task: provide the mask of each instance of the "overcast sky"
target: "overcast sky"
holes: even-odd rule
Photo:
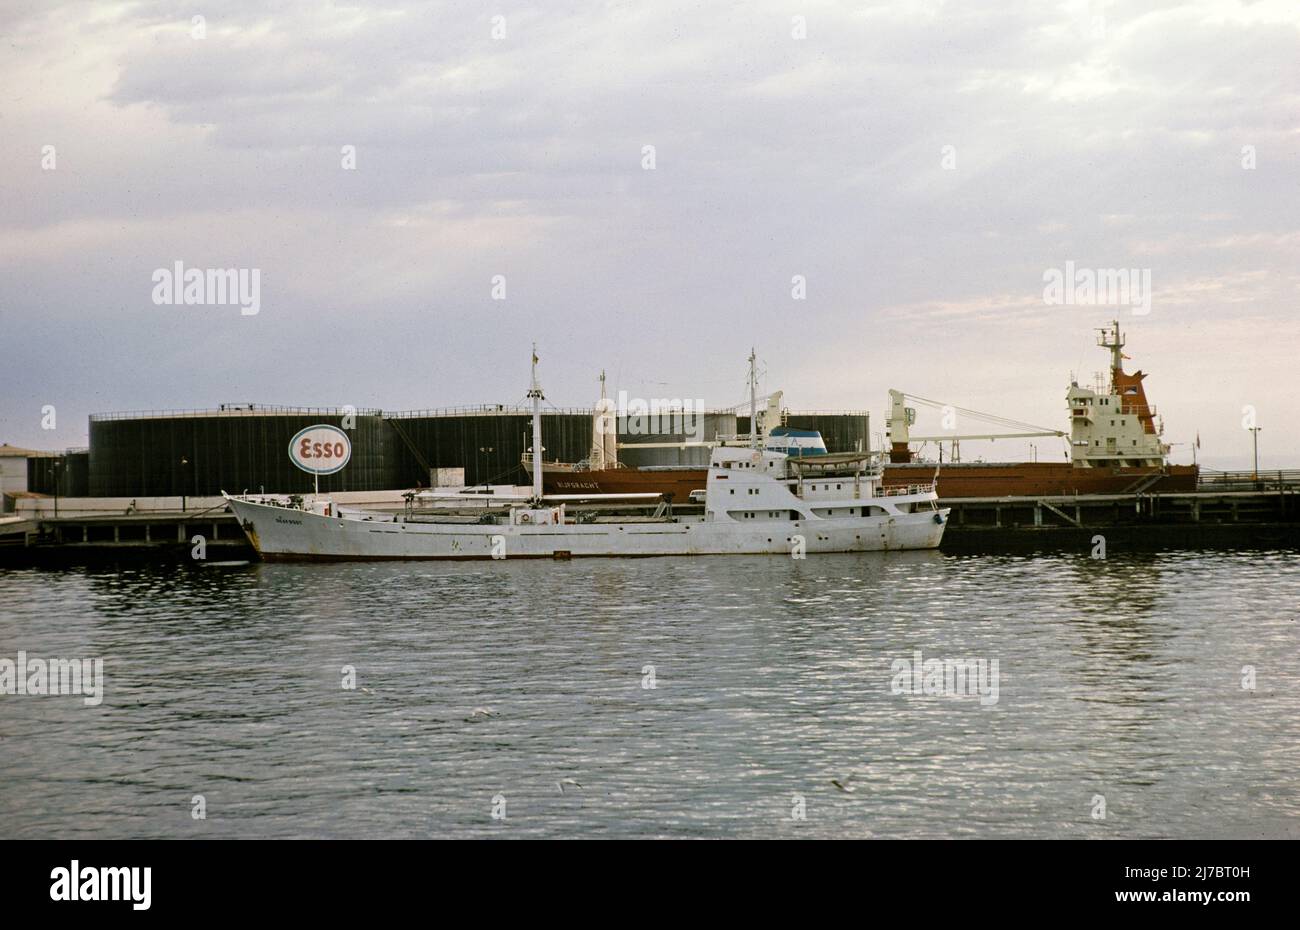
[[[700,397],[713,407],[741,401],[750,345],[791,409],[869,408],[879,431],[888,387],[1053,427],[1065,428],[1064,394],[1072,370],[1085,382],[1106,363],[1092,330],[1118,314],[1172,443],[1202,437],[1201,462],[1243,466],[1250,454],[1241,408],[1257,408],[1263,462],[1300,467],[1295,411],[1300,322],[1300,8],[1294,0],[1176,2],[596,3],[0,2],[0,440],[44,449],[86,444],[88,412],[213,406],[228,401],[405,409],[520,400],[527,388],[529,345],[536,340],[551,404],[590,406],[600,368],[634,397]],[[188,268],[243,268],[260,272],[260,309],[155,304],[153,274],[180,261]],[[1149,269],[1151,310],[1045,302],[1044,274],[1069,262],[1082,269]],[[1026,455],[1023,442],[964,450],[1000,459]],[[42,406],[56,406],[57,429],[41,430]],[[1039,440],[1040,456],[1061,457],[1057,441]],[[506,299],[493,300],[493,276],[504,275]],[[806,279],[806,298],[792,297],[794,276]]]

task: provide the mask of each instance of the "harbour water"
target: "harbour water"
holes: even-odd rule
[[[103,658],[104,693],[97,707],[74,695],[0,694],[0,836],[7,838],[168,837],[1299,837],[1300,822],[1300,559],[1291,551],[994,557],[925,552],[859,555],[477,563],[103,567],[0,570],[0,657]],[[895,663],[916,658],[997,661],[996,702],[975,695],[899,693]],[[345,665],[355,669],[355,688],[345,688]]]

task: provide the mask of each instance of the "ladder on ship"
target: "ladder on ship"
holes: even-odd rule
[[[1162,471],[1154,474],[1141,477],[1120,493],[1137,495],[1143,493],[1162,479],[1165,475]]]

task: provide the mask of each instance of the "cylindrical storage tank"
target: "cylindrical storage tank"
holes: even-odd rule
[[[57,454],[41,454],[27,459],[26,488],[27,492],[52,495],[63,493],[64,456]]]
[[[60,479],[60,493],[72,497],[84,497],[89,496],[89,449],[70,449],[63,456],[63,473]]]
[[[68,497],[83,497],[88,495],[88,449],[71,449],[63,453],[36,456],[28,459],[27,490],[31,492]]]
[[[333,408],[269,408],[253,406],[189,413],[135,415],[129,414],[93,415],[90,422],[89,487],[91,496],[209,496],[227,492],[305,493],[313,490],[315,477],[291,464],[288,445],[298,431],[318,423],[345,428],[353,448],[349,464],[336,474],[320,476],[320,491],[368,491],[397,487],[392,431],[375,410],[349,414],[346,428],[344,411]]]
[[[701,446],[635,449],[630,447],[639,443],[652,444],[695,441],[715,442],[719,434],[726,436],[734,435],[737,430],[737,418],[735,412],[708,412],[701,415],[698,420],[684,420],[664,415],[640,423],[636,417],[620,417],[619,422],[619,462],[630,467],[648,467],[673,465],[707,467],[710,459],[710,448]]]
[[[429,486],[429,469],[464,469],[465,484],[528,484],[529,480],[522,467],[522,457],[531,445],[531,415],[516,408],[488,407],[446,411],[416,411],[389,415],[388,419],[403,453],[399,487]],[[544,461],[576,462],[589,456],[593,436],[593,410],[543,411],[541,417]]]

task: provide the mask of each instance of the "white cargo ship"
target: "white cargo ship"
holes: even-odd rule
[[[301,504],[258,497],[224,495],[245,533],[262,558],[269,560],[480,559],[672,556],[722,554],[777,554],[932,549],[940,544],[949,510],[939,508],[932,484],[882,490],[880,472],[867,453],[795,456],[762,447],[756,433],[747,444],[722,445],[712,450],[702,514],[674,516],[663,504],[649,516],[605,515],[591,506],[656,503],[659,495],[543,495],[541,469],[534,470],[532,491],[498,497],[499,507],[483,509],[483,494],[464,494],[483,511],[476,514],[391,514],[341,508],[328,498],[315,497]],[[533,450],[541,451],[540,401],[544,398],[537,378],[535,353],[530,397],[533,402]],[[443,494],[437,502],[444,507],[455,507],[454,497]]]

